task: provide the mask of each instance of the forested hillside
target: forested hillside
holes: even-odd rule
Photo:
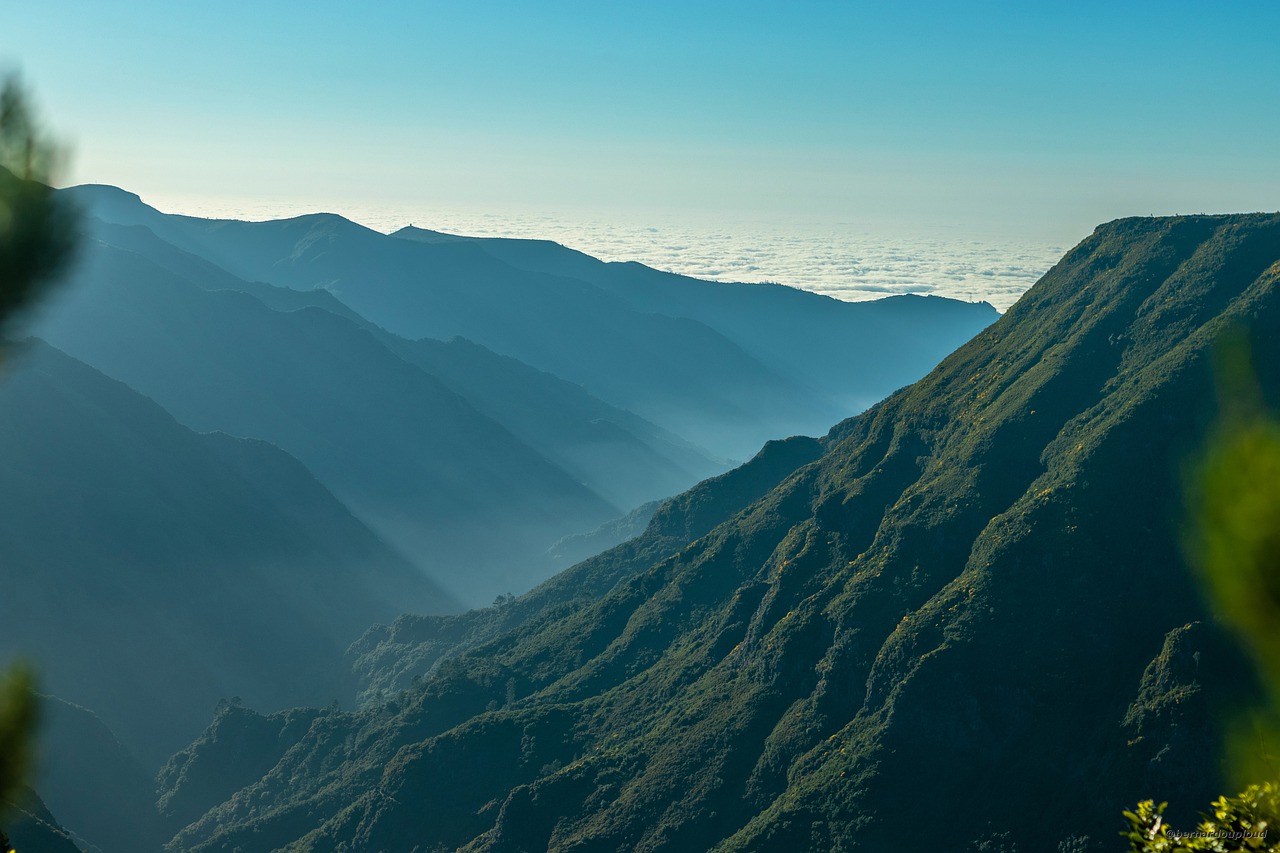
[[[736,315],[783,318],[776,340],[731,335],[697,318],[642,276],[630,298],[607,276],[597,283],[513,265],[462,241],[442,248],[377,233],[328,214],[268,223],[218,222],[163,214],[113,187],[39,188],[79,218],[59,223],[59,245],[77,246],[67,274],[20,327],[40,337],[6,353],[0,397],[0,477],[5,487],[0,579],[22,607],[7,615],[0,660],[30,659],[60,723],[45,731],[49,761],[36,783],[73,834],[106,851],[153,848],[166,832],[140,811],[150,773],[197,733],[221,702],[253,715],[291,706],[375,701],[434,673],[439,665],[512,629],[596,599],[642,564],[680,549],[710,527],[716,506],[746,505],[819,451],[813,438],[777,443],[749,465],[684,495],[718,494],[712,505],[680,510],[699,523],[667,528],[678,502],[658,511],[650,537],[589,562],[516,602],[513,596],[641,529],[659,501],[732,467],[731,455],[804,425],[816,427],[867,401],[815,391],[832,367],[811,359],[809,371],[775,361],[786,342],[833,335],[863,342],[837,372],[868,393],[883,393],[992,320],[991,306],[928,299],[906,307],[919,322],[899,324],[828,299],[770,287],[768,305],[747,296]],[[706,317],[729,311],[750,288],[681,279]],[[108,799],[93,793],[108,777],[117,780]],[[709,450],[679,431],[713,440]]]
[[[1011,311],[919,382],[836,427],[821,442],[821,455],[757,497],[669,503],[630,552],[619,548],[601,588],[520,621],[497,638],[429,667],[429,644],[417,664],[425,679],[354,714],[328,713],[303,725],[287,715],[224,714],[164,775],[177,850],[467,849],[472,850],[1113,850],[1122,806],[1151,795],[1173,802],[1172,810],[1195,808],[1217,792],[1215,719],[1233,691],[1249,690],[1236,654],[1209,621],[1179,548],[1180,464],[1201,442],[1215,411],[1210,352],[1225,329],[1244,327],[1253,340],[1262,386],[1273,402],[1280,391],[1280,216],[1254,215],[1119,220],[1099,228],[1049,272]],[[218,743],[259,728],[271,732],[274,751],[256,767],[238,769]],[[381,637],[387,665],[402,668],[413,648],[392,633]],[[654,539],[663,530],[688,531],[689,545]],[[377,685],[378,654],[365,661],[366,679]]]

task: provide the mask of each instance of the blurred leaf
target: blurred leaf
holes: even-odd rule
[[[1228,755],[1234,775],[1241,782],[1263,778],[1280,778],[1280,728],[1276,722],[1280,717],[1280,424],[1265,411],[1243,335],[1226,337],[1218,353],[1218,370],[1224,413],[1194,473],[1190,487],[1191,533],[1186,544],[1193,563],[1201,577],[1205,592],[1219,620],[1233,630],[1255,662],[1270,702],[1237,721],[1229,737]]]
[[[24,666],[17,666],[8,673],[0,685],[0,804],[10,802],[20,789],[31,766],[33,755],[33,734],[37,719],[37,706],[34,688],[34,679],[30,669]]]
[[[56,196],[48,183],[56,163],[56,149],[42,134],[30,111],[27,99],[16,77],[9,77],[0,89],[0,332],[49,285],[70,260],[77,236],[77,216],[72,208]]]
[[[1233,630],[1255,662],[1269,702],[1232,722],[1226,747],[1229,768],[1236,780],[1280,778],[1280,594],[1280,424],[1267,412],[1257,384],[1245,336],[1237,331],[1224,337],[1216,355],[1223,415],[1189,479],[1190,530],[1186,545],[1210,603],[1221,623]],[[1162,809],[1149,800],[1122,814],[1130,828],[1123,834],[1134,853],[1165,851],[1280,851],[1280,784],[1268,782],[1247,787],[1237,797],[1220,797],[1197,828],[1190,833],[1176,832],[1163,823]]]
[[[6,332],[15,315],[34,300],[69,261],[77,234],[76,215],[47,184],[56,159],[56,149],[44,138],[30,110],[27,99],[16,77],[10,76],[0,88],[0,337]],[[18,793],[31,767],[37,710],[31,670],[21,666],[13,669],[0,685],[0,814]]]

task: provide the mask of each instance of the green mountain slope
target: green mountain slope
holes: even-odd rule
[[[919,382],[830,432],[820,458],[674,554],[641,555],[604,597],[548,614],[440,665],[421,685],[355,715],[337,715],[299,738],[267,774],[179,834],[178,850],[468,849],[473,850],[1111,850],[1120,806],[1148,795],[1198,805],[1217,787],[1213,724],[1217,699],[1241,684],[1232,653],[1211,628],[1178,548],[1179,461],[1200,443],[1214,407],[1208,355],[1219,332],[1236,322],[1250,325],[1266,392],[1280,398],[1280,215],[1121,220],[1101,227],[1060,262],[1014,309]]]
[[[366,703],[386,697],[412,686],[414,680],[433,674],[443,660],[488,642],[517,627],[599,598],[627,577],[689,545],[721,521],[746,508],[803,465],[820,456],[821,443],[808,437],[796,437],[768,443],[749,463],[700,484],[650,511],[651,517],[640,535],[591,557],[558,574],[526,594],[492,607],[443,616],[403,615],[389,626],[373,626],[348,651]]]
[[[459,606],[363,526],[295,460],[269,444],[221,435],[199,435],[183,427],[155,403],[46,344],[35,342],[7,365],[9,373],[0,385],[0,579],[7,594],[0,657],[24,656],[39,666],[44,689],[97,712],[141,761],[153,768],[200,730],[218,699],[239,694],[259,708],[330,702],[349,693],[340,665],[344,648],[373,622],[389,619],[408,608],[440,613]]]

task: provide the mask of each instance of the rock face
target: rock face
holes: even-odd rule
[[[1213,708],[1238,673],[1234,652],[1216,638],[1179,547],[1181,464],[1200,445],[1215,414],[1210,352],[1222,331],[1239,324],[1251,332],[1265,394],[1280,392],[1280,215],[1121,220],[1101,227],[1060,262],[1007,314],[923,379],[827,434],[816,457],[744,501],[697,491],[660,509],[647,533],[687,531],[687,544],[634,554],[613,569],[611,590],[547,609],[495,639],[439,664],[421,684],[355,714],[326,714],[298,733],[271,769],[179,832],[172,845],[182,850],[431,850],[1075,850],[1112,849],[1121,807],[1145,796],[1198,806],[1220,785],[1211,755]],[[216,759],[220,717],[187,767]]]

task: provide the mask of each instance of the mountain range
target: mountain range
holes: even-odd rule
[[[39,662],[44,690],[96,711],[146,764],[155,767],[193,735],[220,699],[240,694],[260,708],[329,702],[349,694],[339,673],[345,647],[372,623],[409,610],[448,612],[459,604],[371,533],[298,462],[268,443],[218,433],[196,434],[144,396],[46,344],[35,342],[11,358],[10,374],[0,386],[0,524],[6,597],[23,605],[6,609],[3,654]]]
[[[242,279],[304,291],[324,289],[369,321],[402,338],[466,339],[582,386],[598,398],[635,413],[725,458],[746,458],[772,437],[814,433],[922,375],[947,353],[997,317],[990,305],[929,297],[896,297],[873,303],[848,303],[778,285],[723,285],[658,272],[637,264],[605,264],[554,244],[524,240],[417,239],[423,232],[410,229],[386,236],[329,213],[268,222],[208,220],[159,213],[132,195],[111,187],[83,186],[65,191],[95,217],[116,224],[145,226],[161,239]]]
[[[298,459],[380,535],[475,603],[487,602],[513,584],[501,574],[483,586],[474,579],[488,567],[493,573],[545,548],[559,535],[590,529],[622,512],[484,415],[434,377],[390,351],[371,332],[332,312],[311,307],[285,312],[271,310],[255,297],[238,291],[200,289],[128,252],[100,244],[85,249],[81,277],[53,319],[39,330],[46,339],[131,385],[160,403],[190,428],[266,439]],[[473,588],[463,589],[466,575],[453,569],[466,560]],[[496,528],[504,531],[502,538],[483,534]]]
[[[293,718],[304,729],[428,679],[469,649],[606,593],[639,559],[688,545],[726,508],[760,496],[819,446],[812,438],[770,443],[759,455],[743,451],[798,425],[817,426],[918,374],[996,316],[990,307],[937,299],[899,300],[892,306],[854,306],[773,286],[711,285],[629,265],[607,265],[555,245],[507,240],[504,261],[489,243],[448,236],[444,250],[413,232],[385,236],[329,215],[269,223],[215,222],[161,214],[120,189],[82,186],[59,194],[83,209],[85,226],[75,269],[31,327],[40,337],[6,353],[0,394],[1,582],[22,606],[7,613],[0,657],[35,661],[52,711],[30,827],[52,825],[43,803],[65,820],[74,841],[103,850],[148,850],[255,777],[245,747],[218,760],[241,784],[167,797],[159,817],[138,811],[152,797],[146,778],[199,733],[216,707],[219,718],[249,719],[290,707],[324,707]],[[553,578],[557,569],[633,536],[647,524],[659,539],[641,538]],[[187,772],[171,761],[165,779],[199,778],[210,765],[199,760]],[[538,269],[545,251],[582,268]],[[834,332],[844,341],[824,350],[810,340]],[[681,287],[698,289],[695,301],[677,299]],[[658,502],[712,477],[672,502]],[[501,606],[465,611],[496,598]]]
[[[353,646],[366,704],[356,712],[222,710],[202,737],[173,758],[161,775],[161,807],[174,850],[929,850],[1113,850],[1122,807],[1153,795],[1185,814],[1220,789],[1217,730],[1226,702],[1250,691],[1242,659],[1207,614],[1180,547],[1182,463],[1201,446],[1217,411],[1211,359],[1216,340],[1234,328],[1251,336],[1264,396],[1280,400],[1280,214],[1126,219],[1100,226],[1004,315],[919,381],[817,438],[771,444],[747,465],[661,505],[643,535],[566,571],[528,594],[467,617],[401,619]]]
[[[734,453],[804,427],[823,429],[843,407],[806,389],[824,385],[833,368],[847,377],[840,387],[860,389],[862,404],[921,372],[996,316],[990,307],[931,298],[903,301],[895,308],[852,305],[776,286],[710,284],[625,265],[606,265],[559,246],[554,253],[574,261],[590,281],[533,269],[549,243],[499,240],[507,258],[526,250],[530,268],[514,266],[460,237],[439,244],[383,235],[329,214],[263,223],[201,220],[161,213],[115,187],[85,186],[62,192],[88,213],[81,257],[72,279],[35,329],[45,340],[157,401],[189,428],[267,440],[297,458],[362,521],[451,594],[470,605],[486,604],[500,594],[524,591],[565,563],[546,551],[565,536],[579,535],[725,469]],[[692,315],[716,316],[718,304],[743,342],[741,346]],[[637,308],[624,303],[614,267],[647,295]],[[771,355],[792,350],[805,354],[806,369]],[[676,298],[681,287],[701,292],[695,300]],[[769,317],[784,323],[766,341]],[[837,340],[825,353],[810,341]],[[635,405],[646,394],[661,403]]]

